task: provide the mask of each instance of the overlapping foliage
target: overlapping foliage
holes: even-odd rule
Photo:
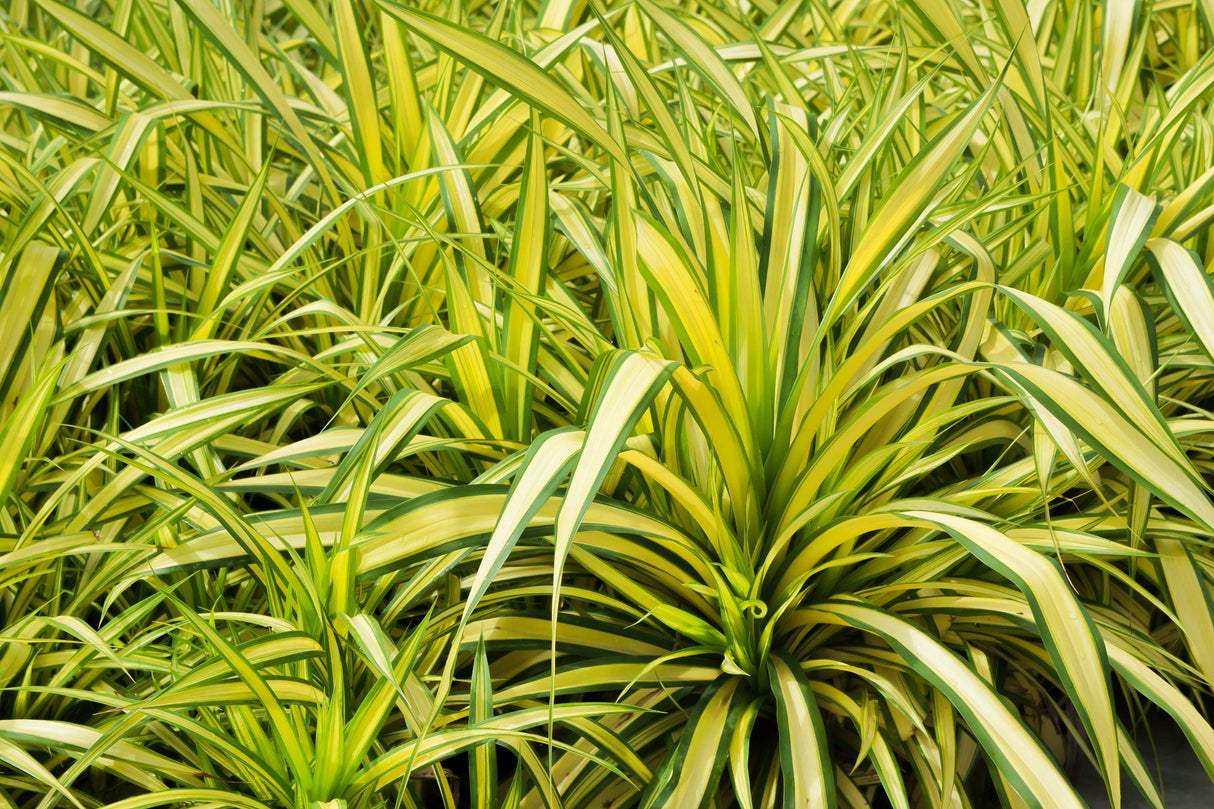
[[[1214,730],[1203,716],[1214,674],[1211,466],[1214,220],[1214,7],[1207,3],[983,2],[528,2],[17,0],[0,19],[0,346],[0,804],[8,806],[458,807],[1081,806],[1064,769],[1086,758],[1121,802],[1120,771],[1156,806],[1163,805],[1133,724],[1150,709],[1174,719],[1214,778]]]

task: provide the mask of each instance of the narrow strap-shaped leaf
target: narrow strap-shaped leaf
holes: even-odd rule
[[[654,127],[666,145],[674,162],[678,167],[686,182],[693,185],[696,174],[695,163],[686,142],[686,136],[679,128],[665,98],[655,84],[651,75],[642,65],[621,39],[613,27],[603,24],[602,29],[608,45],[636,94],[643,101],[653,117]],[[623,82],[623,77],[616,77],[616,81]]]
[[[469,777],[472,809],[497,809],[497,774],[495,746],[491,741],[474,746],[469,758]],[[469,695],[470,699],[470,720],[474,723],[488,722],[492,717],[494,712],[493,690],[488,659],[482,637],[477,646]]]
[[[63,363],[48,363],[39,373],[31,386],[12,403],[13,407],[0,428],[0,508],[5,508],[19,476],[24,468],[38,433],[38,429],[44,422],[56,388],[56,383]],[[1,414],[9,408],[0,408]]]
[[[162,98],[190,99],[190,93],[167,71],[148,55],[112,31],[96,22],[92,17],[72,8],[51,0],[36,0],[37,4],[88,47],[100,58],[116,66],[133,82]]]
[[[640,809],[700,809],[709,805],[725,765],[726,757],[724,753],[730,741],[740,709],[748,702],[745,690],[740,687],[741,679],[736,677],[724,677],[704,691],[687,721],[676,747],[670,750],[639,800]]]
[[[1150,769],[1139,752],[1129,731],[1119,721],[1118,726],[1118,743],[1125,771],[1142,796],[1148,801],[1153,809],[1164,809],[1163,800]]]
[[[730,771],[735,797],[741,809],[753,809],[754,805],[749,767],[750,763],[750,750],[752,743],[752,733],[763,703],[761,699],[755,698],[740,713],[729,746]]]
[[[773,513],[786,508],[789,494],[812,457],[811,449],[818,437],[818,431],[831,412],[839,406],[841,398],[847,395],[849,387],[856,384],[873,356],[881,351],[889,340],[902,332],[921,317],[957,298],[969,296],[981,288],[982,284],[974,283],[951,287],[899,310],[866,341],[853,350],[818,394],[814,396],[812,405],[794,431],[789,431],[787,452],[781,454],[773,453],[767,462],[774,480],[770,507]]]
[[[1171,602],[1176,612],[1180,628],[1192,659],[1210,683],[1214,683],[1214,603],[1206,577],[1184,544],[1178,540],[1159,536],[1155,543]]]
[[[0,280],[0,345],[5,347],[0,353],[0,414],[8,413],[16,403],[12,400],[13,392],[19,389],[18,378],[23,372],[29,373],[31,365],[25,358],[43,313],[51,299],[58,276],[67,256],[65,252],[45,243],[35,241],[28,244],[16,259],[4,262],[3,276]]]
[[[466,623],[531,520],[558,487],[565,481],[583,445],[585,432],[571,428],[559,428],[541,436],[529,446],[496,523],[464,602],[461,624]]]
[[[91,236],[104,216],[109,210],[123,174],[129,170],[137,157],[149,132],[156,121],[139,112],[129,112],[122,115],[111,140],[105,163],[99,171],[97,179],[90,192],[88,205],[81,226],[84,233]]]
[[[369,662],[376,678],[355,713],[346,724],[344,731],[345,744],[350,757],[345,763],[345,775],[347,782],[363,767],[363,759],[378,738],[393,706],[398,705],[410,731],[416,734],[421,723],[432,707],[427,701],[430,694],[418,677],[415,668],[417,658],[428,638],[427,631],[430,624],[430,615],[424,616],[410,634],[393,649],[380,625],[364,614],[339,618],[350,627],[357,647]]]
[[[353,141],[363,173],[364,182],[368,186],[388,179],[384,168],[382,138],[380,131],[376,88],[372,78],[368,55],[359,26],[353,0],[335,0],[332,6],[334,23],[347,103],[354,137]]]
[[[680,345],[693,367],[707,366],[706,378],[716,392],[740,436],[749,438],[749,416],[744,392],[702,284],[700,271],[693,266],[693,260],[669,233],[655,219],[638,212],[636,219],[637,249],[645,279],[675,329]]]
[[[479,743],[492,742],[513,747],[519,742],[534,744],[547,740],[526,729],[542,726],[550,715],[546,707],[517,710],[495,716],[490,720],[477,726],[456,726],[440,729],[419,739],[413,739],[396,745],[374,760],[354,781],[351,789],[356,792],[366,789],[382,789],[417,770],[434,765]],[[552,716],[556,722],[587,717],[616,715],[636,712],[634,706],[596,703],[577,703],[557,706]],[[618,773],[618,768],[592,753],[582,750],[581,754],[598,766],[607,767]],[[563,750],[578,750],[572,744],[561,740],[553,740],[553,746]]]
[[[434,110],[430,109],[427,119],[429,140],[434,162],[452,169],[437,177],[448,228],[452,241],[451,257],[473,300],[484,306],[495,308],[494,292],[489,277],[482,264],[488,261],[484,238],[479,235],[485,230],[480,200],[469,169],[460,167],[465,163],[460,147],[455,141],[446,121]],[[452,328],[465,333],[481,334],[482,327],[476,314],[452,312]],[[496,342],[496,336],[488,332],[487,339]]]
[[[85,102],[77,99],[32,92],[14,92],[2,91],[0,95],[0,104],[11,105],[29,111],[38,117],[45,116],[92,131],[101,131],[112,123],[109,118]]]
[[[746,125],[751,135],[757,137],[761,130],[749,98],[734,73],[730,71],[718,54],[685,23],[670,12],[654,3],[646,2],[642,4],[646,12],[687,58],[686,63],[690,68],[697,71],[728,102],[731,109]]]
[[[84,809],[84,806],[74,794],[69,790],[48,770],[24,749],[4,738],[0,738],[0,760],[12,767],[14,772],[25,773],[50,788],[56,793],[66,798],[79,809]]]
[[[82,751],[88,749],[102,736],[102,732],[95,728],[66,721],[34,719],[0,719],[0,736],[12,740],[30,742],[55,749],[66,748]],[[119,741],[107,747],[107,755],[177,777],[189,777],[199,774],[196,769],[150,750],[140,744],[127,741]]]
[[[285,756],[291,768],[293,777],[305,790],[312,783],[313,775],[310,765],[311,756],[301,740],[297,723],[292,720],[282,705],[276,693],[256,667],[205,620],[197,615],[191,607],[170,594],[165,597],[176,603],[182,616],[216,651],[232,670],[256,695],[273,729],[273,737]]]
[[[1107,324],[1108,333],[1118,352],[1125,360],[1130,370],[1143,386],[1149,399],[1154,402],[1158,386],[1156,375],[1159,363],[1158,356],[1157,335],[1152,321],[1154,316],[1143,299],[1128,287],[1123,285],[1115,293],[1109,309]]]
[[[1146,245],[1162,279],[1165,290],[1174,309],[1188,327],[1207,356],[1214,358],[1214,284],[1198,257],[1190,250],[1168,239],[1154,238],[1146,241]]]
[[[285,124],[299,148],[308,159],[320,178],[328,196],[335,202],[339,197],[330,177],[328,162],[323,159],[312,138],[310,130],[304,125],[288,102],[285,95],[263,66],[259,57],[240,36],[227,18],[208,0],[180,0],[181,7],[193,20],[199,30],[213,42],[217,49],[227,57],[228,63],[241,72],[253,89]]]
[[[1160,210],[1153,200],[1125,184],[1118,186],[1114,199],[1105,252],[1102,294],[1106,317],[1115,292],[1127,275],[1151,231]]]
[[[368,387],[382,380],[398,375],[397,384],[404,384],[404,372],[441,358],[474,339],[471,335],[456,335],[436,324],[422,324],[411,329],[380,354],[377,360],[363,372],[347,398],[347,404]]]
[[[1010,377],[1041,405],[1107,460],[1164,500],[1214,531],[1214,506],[1190,464],[1184,464],[1158,446],[1103,398],[1066,375],[1034,365],[1017,364],[999,367],[999,372]]]
[[[811,391],[817,387],[819,352],[813,350],[803,357],[803,336],[815,334],[819,315],[813,279],[818,259],[818,221],[823,207],[818,182],[813,176],[808,157],[791,130],[810,138],[815,134],[816,123],[807,113],[794,107],[773,104],[770,112],[772,149],[774,164],[769,174],[763,236],[764,251],[759,274],[762,284],[765,333],[769,335],[765,366],[772,386],[771,399],[780,410],[788,406],[788,398],[799,375],[806,374],[810,380],[805,383]],[[764,417],[774,419],[775,413]]]
[[[825,622],[863,628],[881,637],[907,665],[946,696],[1000,772],[1032,809],[1083,809],[1084,804],[1039,741],[1009,709],[995,691],[950,651],[916,626],[892,614],[855,601],[837,600],[812,609],[812,617]]]
[[[117,34],[76,9],[51,0],[35,0],[37,4],[90,50],[98,58],[110,65],[121,75],[160,98],[167,100],[194,101],[190,92],[169,72],[148,55]],[[215,116],[202,109],[191,117],[234,153],[240,154],[241,150],[229,131]]]
[[[805,675],[795,661],[776,652],[768,658],[768,672],[776,704],[776,715],[780,746],[780,760],[783,777],[784,809],[830,809],[836,806],[836,793],[829,741],[818,705]]]
[[[983,118],[993,102],[999,83],[995,82],[978,98],[965,115],[955,120],[908,164],[860,240],[846,267],[822,320],[823,327],[831,326],[895,252],[895,247],[911,236],[911,229],[926,215],[927,207],[943,180],[972,140]]]
[[[513,440],[526,441],[531,437],[531,420],[534,386],[529,377],[535,375],[541,332],[534,305],[527,298],[543,293],[547,272],[549,215],[546,161],[538,116],[533,114],[520,187],[518,211],[507,273],[523,294],[515,295],[507,289],[504,322],[503,352],[513,368],[506,371],[502,379],[506,412],[504,419]]]
[[[267,805],[251,797],[232,790],[197,788],[179,788],[155,792],[150,792],[106,804],[107,809],[150,809],[154,807],[188,803],[195,803],[205,805],[219,805],[236,809],[271,809]]]
[[[343,525],[342,544],[352,543],[361,524],[362,514],[372,481],[392,459],[397,451],[426,426],[431,417],[447,404],[446,400],[423,391],[406,389],[398,392],[385,402],[349,452],[342,459],[320,499],[320,503],[347,502],[346,517]]]
[[[604,363],[599,386],[602,392],[594,406],[590,419],[584,445],[556,521],[557,575],[574,535],[598,489],[634,427],[657,393],[675,370],[675,364],[650,355],[637,352],[620,352]]]
[[[1097,757],[1103,775],[1111,787],[1114,805],[1120,802],[1119,756],[1108,664],[1097,629],[1089,614],[1078,601],[1056,560],[1023,546],[990,526],[959,516],[921,511],[909,511],[907,517],[933,523],[946,531],[973,555],[1011,581],[1023,593],[1033,612],[1043,641],[1054,663],[1054,670],[1077,709]]]
[[[270,343],[250,341],[205,340],[201,341],[177,343],[120,361],[87,376],[60,393],[56,398],[57,403],[140,376],[162,370],[169,367],[220,355],[241,353],[247,355],[278,358],[283,363],[310,365],[314,363],[311,358]]]
[[[1111,638],[1106,638],[1106,647],[1110,662],[1119,675],[1127,680],[1137,691],[1172,717],[1187,739],[1207,775],[1214,781],[1214,728],[1186,694],[1168,681],[1144,662],[1130,650]]]
[[[534,106],[546,114],[570,126],[621,162],[627,164],[627,159],[623,150],[598,122],[550,75],[517,52],[500,43],[443,19],[418,10],[395,0],[376,0],[384,10],[473,70]]]
[[[223,236],[206,277],[205,283],[196,305],[196,312],[200,319],[199,325],[195,327],[191,340],[207,340],[215,334],[222,311],[215,311],[222,294],[231,287],[232,275],[243,252],[253,221],[261,209],[263,194],[271,165],[269,160],[249,186]]]

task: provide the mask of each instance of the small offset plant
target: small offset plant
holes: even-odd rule
[[[1071,775],[1093,767],[1119,807],[1123,772],[1153,807],[1166,805],[1138,731],[1144,717],[1178,726],[1214,780],[1214,730],[1206,718],[1214,677],[1212,447],[1214,392],[1214,7],[1210,3],[814,2],[263,0],[19,0],[0,13],[0,807],[331,809],[553,807],[1082,807]]]

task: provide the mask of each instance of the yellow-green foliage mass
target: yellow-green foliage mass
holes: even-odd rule
[[[519,0],[11,0],[0,7],[0,807],[320,809],[741,809],[1082,807],[1070,776],[1094,767],[1119,807],[1123,781],[1162,808],[1150,750],[1135,743],[1142,719],[1178,725],[1214,779],[1214,730],[1206,717],[1214,679],[1214,283],[1214,3],[1209,0]]]

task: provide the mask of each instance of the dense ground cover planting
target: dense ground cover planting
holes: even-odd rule
[[[1155,807],[1163,804],[1133,730],[1149,712],[1179,725],[1214,778],[1214,731],[1205,717],[1214,681],[1213,433],[1214,5],[1208,2],[752,0],[667,1],[13,0],[0,13],[0,805],[8,807],[834,807],[1080,807],[1066,770],[1085,759],[1104,774],[1116,806],[1122,770]]]

